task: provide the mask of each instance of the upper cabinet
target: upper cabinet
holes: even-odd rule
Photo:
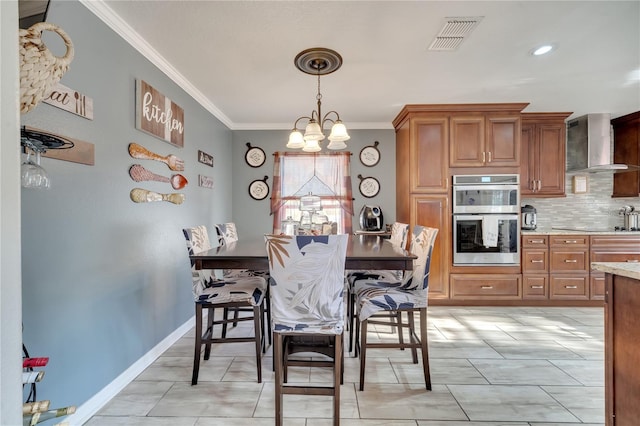
[[[566,149],[566,127],[565,120],[572,114],[568,112],[553,112],[551,113],[522,113],[521,156],[521,196],[532,197],[544,197],[565,196],[565,171]]]
[[[614,133],[614,163],[619,163],[631,165],[640,166],[640,111],[611,120]],[[634,171],[614,174],[613,185],[613,197],[637,197],[640,193],[640,172]]]
[[[528,104],[476,104],[469,107],[467,111],[452,113],[450,127],[451,131],[449,167],[520,167],[521,110]]]

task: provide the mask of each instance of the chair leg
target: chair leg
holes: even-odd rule
[[[194,355],[194,359],[192,375],[192,385],[196,385],[198,380],[199,367],[200,361],[201,352],[202,332],[202,305],[196,302],[195,307],[195,338]]]
[[[333,403],[333,426],[339,426],[340,422],[340,386],[342,382],[342,368],[343,348],[342,343],[343,339],[343,335],[342,334],[335,336],[334,351],[334,371],[333,384],[334,388]]]
[[[361,324],[359,320],[358,315],[359,314],[355,313],[354,325],[355,327],[354,348],[354,357],[358,357],[359,356],[360,348],[360,332]]]
[[[256,362],[258,383],[262,383],[262,369],[261,364],[263,335],[262,334],[262,325],[261,306],[253,306],[254,324],[255,342],[256,358]]]
[[[399,342],[402,346],[404,343],[404,329],[402,326],[402,311],[396,311],[395,318],[397,322],[398,326],[397,328],[398,330]],[[399,349],[404,350],[404,346]],[[392,323],[393,321],[393,316],[392,318]],[[392,325],[392,329],[393,331],[393,327]]]
[[[226,308],[223,308],[223,318],[225,321],[222,325],[222,335],[221,333],[222,338],[226,338],[227,330],[227,325],[226,321],[228,318],[228,308],[224,307]]]
[[[266,325],[267,335],[269,345],[273,344],[272,343],[271,319],[270,293],[270,286],[268,281],[267,286],[266,295],[264,300],[265,300],[266,321]]]
[[[417,343],[416,338],[414,338],[418,335],[415,333],[415,324],[414,320],[413,311],[407,311],[408,319],[410,341],[412,344]],[[411,349],[413,363],[416,364],[418,363],[417,353],[417,349],[413,346]]]
[[[351,353],[355,345],[353,340],[354,336],[355,314],[354,316],[355,300],[355,295],[349,288],[347,299],[347,315],[349,331],[349,353]]]
[[[361,333],[362,333],[360,345],[360,377],[359,390],[362,391],[364,390],[364,382],[366,362],[366,354],[367,326],[368,320],[366,319],[362,321],[359,321],[360,326],[359,327]]]
[[[427,323],[427,308],[421,308],[419,312],[420,318],[420,333],[423,367],[425,379],[426,389],[428,390],[432,390],[430,375],[428,348]]]
[[[206,334],[209,338],[213,338],[213,324],[215,313],[215,307],[207,307],[206,311],[207,313],[207,321]],[[209,361],[211,349],[211,342],[207,341],[208,342],[205,344],[204,359]]]
[[[235,320],[232,324],[232,328],[234,328],[238,325],[238,321],[237,320],[239,316],[239,311],[241,311],[237,308],[233,308],[234,314],[233,319]]]
[[[273,347],[273,360],[275,371],[275,426],[282,426],[283,424],[283,370],[282,356],[283,350],[283,337],[281,333],[274,333],[273,340],[274,338]]]

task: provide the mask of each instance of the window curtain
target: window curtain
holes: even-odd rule
[[[281,218],[280,210],[288,200],[297,200],[302,196],[310,193],[321,197],[322,201],[329,200],[339,203],[343,213],[342,218],[345,233],[352,233],[353,200],[350,170],[350,152],[313,153],[295,152],[276,152],[274,160],[273,185],[271,201],[271,213],[274,217],[273,225],[274,230],[281,229]]]

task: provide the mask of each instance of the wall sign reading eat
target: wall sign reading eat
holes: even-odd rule
[[[167,142],[180,147],[184,146],[184,110],[143,80],[136,80],[136,128],[153,135]]]

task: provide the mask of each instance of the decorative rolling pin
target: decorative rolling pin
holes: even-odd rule
[[[130,143],[128,148],[130,156],[134,158],[141,159],[153,160],[162,162],[166,164],[171,170],[176,171],[184,171],[184,161],[176,156],[172,154],[165,156],[160,155],[150,151],[142,146],[136,143]]]
[[[137,182],[144,181],[156,181],[161,182],[170,183],[173,188],[177,190],[184,188],[188,184],[188,180],[184,176],[180,174],[174,174],[169,178],[153,173],[142,166],[143,165],[135,164],[130,167],[129,173],[132,179]]]
[[[179,193],[163,194],[139,188],[135,188],[131,190],[130,195],[131,200],[137,203],[143,203],[161,201],[167,201],[176,204],[181,204],[184,202],[185,198],[184,194]]]

